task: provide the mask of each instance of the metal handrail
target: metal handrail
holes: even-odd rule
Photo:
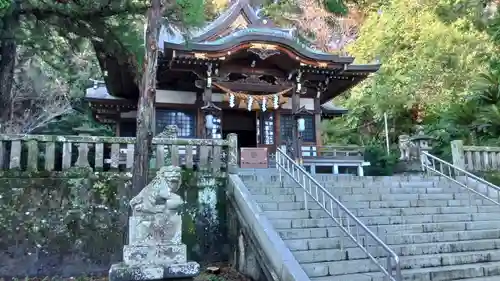
[[[278,147],[276,155],[276,166],[279,172],[280,181],[282,181],[281,174],[281,169],[296,182],[304,191],[304,197],[305,207],[307,210],[307,195],[311,196],[321,207],[335,222],[340,229],[375,263],[388,280],[393,281],[402,281],[401,269],[399,256],[391,249],[364,224],[353,214],[336,198],[329,192],[304,169]],[[387,259],[385,268],[376,258],[382,256],[379,254],[372,255],[369,251],[370,246],[367,246],[367,239],[363,239],[363,235],[360,235],[360,231],[365,233],[364,237],[371,237],[375,242],[375,249],[382,248],[385,252],[384,257]],[[393,274],[393,268],[395,268],[395,274]],[[354,228],[355,233],[351,233]],[[341,249],[343,244],[341,240]]]
[[[421,154],[421,162],[422,170],[429,172],[427,173],[433,172],[450,180],[469,191],[469,204],[472,205],[471,192],[497,205],[500,205],[500,187],[461,168],[435,156],[427,152],[422,151]],[[470,186],[469,181],[473,180],[486,187],[486,195],[477,190],[474,189],[477,185]],[[489,197],[490,191],[496,192],[497,201]],[[464,181],[459,179],[460,176],[466,177]],[[436,161],[439,166],[437,168]]]

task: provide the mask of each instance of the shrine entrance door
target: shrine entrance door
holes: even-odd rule
[[[238,138],[238,149],[242,147],[257,147],[257,125],[256,112],[238,109],[224,109],[222,115],[222,135],[225,140],[228,134],[233,133],[237,134]]]

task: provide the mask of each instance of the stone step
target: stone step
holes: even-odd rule
[[[460,280],[469,278],[488,277],[496,276],[496,278],[500,278],[500,266],[500,262],[485,262],[482,263],[436,267],[426,268],[410,269],[402,271],[403,281],[449,281]],[[343,275],[331,276],[315,277],[311,278],[311,281],[385,281],[384,276],[378,272],[371,273],[362,273]]]
[[[481,199],[478,195],[471,193],[471,194],[464,192],[455,192],[453,193],[443,193],[421,194],[357,194],[345,195],[331,194],[335,197],[342,203],[347,202],[362,202],[367,201],[371,202],[382,201],[386,202],[409,201],[418,201],[416,200],[425,201],[434,201],[436,200],[441,201],[458,200]],[[304,196],[304,191],[293,194],[288,195],[295,195],[295,201],[303,200]],[[280,194],[266,194],[263,196],[275,196]],[[308,193],[307,197],[312,199]],[[255,196],[260,196],[256,194]]]
[[[439,244],[439,243],[463,241],[464,242],[477,241],[480,243],[485,240],[491,242],[498,242],[497,239],[500,239],[500,229],[490,229],[486,230],[479,230],[455,232],[456,231],[448,232],[422,233],[398,234],[394,234],[381,237],[386,245],[414,245],[432,243]],[[290,239],[284,240],[291,250],[306,250],[329,249],[340,249],[341,240],[344,248],[348,248],[357,247],[352,240],[345,238],[342,240],[338,237],[334,237],[332,238],[318,238],[296,239]],[[364,238],[360,235],[360,239]]]
[[[470,214],[447,214],[425,215],[393,216],[357,216],[366,226],[401,225],[422,224],[448,222],[462,222],[500,220],[500,216],[489,213],[474,213]],[[338,225],[324,210],[312,210],[304,211],[265,211],[266,215],[276,229],[291,228],[328,227]],[[352,227],[356,225],[353,220],[347,220],[344,215],[344,227],[349,223]]]
[[[409,256],[405,256],[401,257],[401,269],[413,269],[470,264],[486,262],[496,262],[500,261],[500,250],[489,250],[485,251],[463,252],[440,254]],[[357,273],[363,273],[378,272],[378,267],[369,259],[365,259],[361,260],[350,260],[332,261],[316,263],[302,263],[301,266],[309,277],[317,277],[331,275],[341,275]],[[380,259],[385,266],[384,260]]]
[[[377,195],[386,194],[435,194],[462,193],[466,193],[466,189],[459,189],[454,187],[446,188],[439,187],[425,188],[416,187],[414,188],[394,188],[390,187],[370,188],[361,188],[339,187],[324,187],[333,195],[339,196],[344,195],[360,195],[373,194]],[[296,194],[304,191],[302,188],[286,187],[281,188],[279,187],[272,187],[259,185],[255,187],[249,187],[251,192],[256,195],[271,194],[275,195],[284,194]]]
[[[315,177],[321,184],[390,247],[400,257],[405,281],[450,281],[454,280],[493,281],[490,277],[495,276],[496,280],[500,280],[500,207],[468,191],[445,178],[420,176],[382,177],[321,176]],[[300,187],[289,178],[283,181],[283,187],[276,173],[262,173],[256,176],[247,176],[243,179],[254,198],[312,281],[386,281],[379,269],[353,241],[349,239],[323,209]],[[360,232],[359,241],[363,242],[370,241],[368,249],[372,254],[380,256],[379,261],[385,265],[384,252],[373,243],[372,238]],[[352,232],[357,233],[353,227]]]
[[[397,216],[426,215],[449,214],[463,214],[486,213],[497,213],[500,215],[500,206],[480,206],[458,207],[447,207],[424,207],[402,208],[361,209],[349,209],[357,216],[363,217],[376,216]],[[317,208],[320,208],[319,204]]]
[[[487,213],[487,212],[500,214],[500,207],[496,205],[484,206],[477,206],[457,207],[453,206],[433,207],[405,207],[383,208],[370,208],[369,204],[362,202],[359,207],[352,203],[347,206],[352,213],[358,216],[374,216],[397,215],[416,215],[439,214],[449,214],[472,213],[476,212]],[[304,201],[300,202],[265,202],[259,204],[263,211],[281,211],[304,210]],[[322,208],[315,202],[309,202],[308,207],[309,210],[319,210]]]
[[[319,182],[347,182],[386,183],[402,182],[404,183],[427,182],[451,182],[446,178],[438,176],[418,175],[411,175],[379,176],[363,176],[363,177],[351,175],[331,175],[326,174],[322,175],[314,175],[313,178]],[[279,182],[279,177],[280,173],[271,169],[267,169],[265,170],[257,171],[254,173],[248,173],[248,171],[239,173],[240,178],[244,181],[273,182]],[[282,172],[282,176],[287,182],[292,180]]]
[[[471,240],[465,241],[446,242],[436,243],[425,243],[410,245],[391,245],[390,247],[395,253],[401,257],[427,255],[438,255],[465,252],[494,251],[500,251],[500,239],[488,239],[475,241]],[[299,262],[304,263],[324,262],[344,260],[349,260],[366,259],[367,257],[361,248],[353,247],[346,247],[342,250],[340,250],[337,243],[336,248],[327,248],[312,250],[293,250],[292,252]],[[380,248],[370,245],[369,250],[372,255],[376,257],[384,257],[387,255]],[[347,238],[343,241],[347,242]]]
[[[500,280],[500,277],[498,276],[488,276],[486,277],[481,277],[471,278],[461,279],[461,281],[496,281]]]
[[[395,201],[346,201],[340,200],[342,204],[348,208],[398,208],[421,207],[433,207],[462,206],[466,207],[480,205],[492,206],[496,204],[487,200],[478,199],[470,201],[467,195],[466,199],[454,199],[450,200],[430,199],[405,200]],[[253,199],[258,203],[268,203],[297,202],[303,201],[304,196],[303,195],[252,195]],[[310,196],[308,199],[308,203],[316,203]]]
[[[393,188],[442,188],[446,189],[453,188],[461,188],[456,183],[449,181],[431,182],[433,181],[401,182],[397,181],[391,182],[372,182],[358,181],[354,182],[334,181],[318,181],[318,183],[324,187],[328,188],[344,190],[344,188],[351,189],[369,189],[380,188],[384,189]],[[286,180],[282,183],[278,181],[268,180],[262,180],[256,181],[248,180],[244,180],[245,185],[249,187],[250,189],[258,187],[277,188],[287,187],[290,188],[301,188],[297,183],[290,180]]]
[[[371,226],[370,230],[380,237],[384,237],[386,234],[405,233],[424,233],[439,232],[458,231],[481,230],[500,229],[500,221],[475,221],[473,222],[451,222],[441,223],[419,224],[397,225]],[[277,231],[283,239],[295,239],[316,238],[339,237],[342,233],[338,227],[325,227],[321,228],[301,228],[277,229]]]
[[[425,199],[404,200],[403,198],[396,199],[386,196],[381,197],[377,200],[370,201],[357,198],[349,198],[347,199],[340,196],[335,198],[339,199],[342,204],[348,208],[398,208],[421,207],[437,207],[458,206],[462,206],[466,207],[480,205],[492,206],[496,204],[487,200],[476,199],[479,198],[476,194],[475,199],[469,200],[469,194],[463,194],[455,196],[462,199],[429,199],[429,196]],[[252,195],[253,199],[258,203],[271,203],[294,202],[299,202],[303,201],[304,196],[303,192],[295,195],[291,194],[281,195],[265,194],[257,195]],[[308,196],[308,203],[315,203],[314,199]],[[421,196],[421,198],[425,198],[425,196]]]

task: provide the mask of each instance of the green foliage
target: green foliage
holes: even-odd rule
[[[2,30],[2,23],[0,19],[0,41],[11,32],[15,34],[18,54],[9,54],[13,56],[20,55],[19,62],[32,57],[40,64],[38,70],[51,81],[46,81],[48,89],[56,82],[68,88],[66,95],[77,110],[71,112],[70,116],[61,116],[54,126],[41,128],[43,132],[66,134],[72,133],[71,128],[78,127],[85,122],[94,122],[85,116],[89,113],[88,107],[82,106],[85,90],[89,86],[89,79],[105,80],[100,68],[107,70],[104,57],[115,57],[122,69],[132,72],[136,83],[140,80],[144,55],[144,32],[145,16],[150,0],[118,0],[110,2],[106,0],[84,0],[67,2],[30,0],[22,1],[23,5],[7,6],[13,1],[7,0],[0,0],[0,14],[10,6],[15,14],[21,14],[14,30]],[[201,24],[204,20],[204,0],[178,0],[165,14],[166,24],[172,24],[184,29]],[[104,135],[109,132],[108,128],[102,127]],[[16,76],[8,81],[22,80]],[[96,56],[100,56],[100,66]]]
[[[145,20],[143,15],[124,14],[115,16],[107,20],[107,22],[112,33],[116,35],[120,40],[127,53],[131,54],[134,58],[139,68],[139,72],[141,73],[145,54],[144,37],[144,28]]]
[[[264,6],[262,11],[265,16],[272,19],[277,25],[282,26],[288,26],[293,25],[289,18],[289,15],[297,14],[300,13],[300,9],[295,1],[289,0],[283,1],[273,1]]]
[[[4,15],[6,11],[7,11],[11,4],[11,0],[0,0],[0,16]]]
[[[348,116],[325,125],[330,132],[340,131],[349,132],[337,136],[329,134],[330,141],[336,142],[340,139],[362,139],[364,143],[383,138],[383,113],[387,112],[391,143],[397,142],[397,135],[412,133],[416,122],[412,115],[412,108],[416,105],[420,105],[425,113],[423,124],[427,126],[428,131],[436,132],[442,130],[454,132],[449,136],[457,136],[465,132],[465,128],[449,128],[450,124],[440,120],[446,119],[448,123],[454,119],[470,126],[469,119],[475,107],[468,107],[467,111],[462,110],[462,102],[474,91],[473,86],[479,73],[486,71],[495,48],[487,34],[472,28],[471,20],[462,14],[457,14],[453,21],[444,22],[437,7],[444,7],[445,0],[438,5],[433,1],[394,0],[381,6],[382,14],[370,8],[357,40],[350,48],[350,52],[356,59],[358,63],[372,63],[379,58],[383,65],[378,73],[352,90],[346,99],[336,101],[350,110]],[[444,112],[455,112],[456,116],[445,116]],[[376,7],[378,3],[370,3]]]
[[[180,15],[179,15],[181,19],[183,24],[187,27],[192,27],[199,26],[204,23],[205,19],[205,8],[204,10],[205,0],[176,0],[177,4],[180,8]]]
[[[415,105],[422,106],[424,114],[422,122],[427,133],[435,137],[432,153],[447,160],[451,159],[450,142],[459,138],[472,145],[497,145],[500,138],[500,59],[498,50],[500,45],[500,13],[485,12],[484,6],[490,3],[480,0],[425,0],[421,1],[395,0],[380,4],[375,1],[353,1],[367,13],[367,17],[361,29],[358,40],[351,47],[351,53],[359,63],[371,62],[377,57],[383,64],[378,73],[354,89],[343,99],[337,99],[336,103],[346,106],[351,112],[344,117],[325,123],[327,141],[336,143],[383,144],[383,113],[387,112],[391,143],[397,142],[397,135],[412,133],[416,121],[411,114]],[[380,171],[391,165],[382,150],[372,149],[367,157],[373,159],[371,168]]]
[[[492,183],[497,186],[500,186],[500,172],[496,171],[489,171],[484,173],[480,176],[484,177],[484,179]]]
[[[324,0],[324,5],[329,12],[336,14],[342,15],[346,15],[348,11],[348,9],[346,5],[343,1],[344,0]]]
[[[388,156],[386,150],[382,145],[376,144],[371,144],[365,147],[365,161],[370,162],[370,166],[364,168],[366,176],[390,176],[394,174],[394,169],[398,159],[394,151]]]

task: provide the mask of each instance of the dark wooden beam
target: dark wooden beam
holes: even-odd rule
[[[269,75],[274,76],[278,78],[286,78],[287,76],[288,75],[280,70],[271,68],[260,68],[256,67],[254,68],[240,65],[236,64],[230,64],[228,65],[222,65],[220,69],[219,68],[219,73],[223,74],[230,73],[250,74],[261,75]]]
[[[287,89],[290,87],[279,85],[262,84],[252,83],[230,82],[218,82],[218,84],[233,91],[238,92],[238,91],[245,92],[257,92],[276,93]]]
[[[264,68],[256,67],[254,68],[240,64],[236,63],[222,64],[218,70],[220,75],[230,73],[246,74],[269,75],[284,79],[288,78],[290,72],[283,72],[282,70],[274,68]],[[200,74],[205,72],[206,66],[197,64],[173,64],[170,69],[166,69],[162,70],[161,74],[168,71],[191,72]],[[304,80],[315,81],[324,81],[328,76],[337,75],[343,69],[341,68],[334,71],[329,71],[325,70],[325,73],[305,72],[304,71],[303,76]],[[322,72],[322,70],[317,70],[318,72]]]

